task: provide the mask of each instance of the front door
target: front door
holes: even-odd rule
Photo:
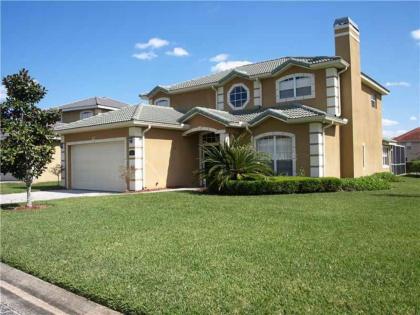
[[[205,152],[202,147],[220,147],[220,135],[212,132],[208,132],[210,133],[206,133],[200,134],[200,169],[204,169],[206,172],[208,169],[208,165],[206,165],[205,161],[206,157],[207,157]],[[200,179],[200,182],[202,186],[206,186],[206,184],[205,179]]]

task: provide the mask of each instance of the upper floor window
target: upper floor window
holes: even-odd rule
[[[241,83],[233,85],[232,86],[229,90],[227,95],[228,97],[228,102],[229,106],[233,109],[242,109],[248,104],[250,95],[249,90],[247,86]]]
[[[159,98],[154,101],[154,104],[158,106],[169,107],[170,105],[170,99],[166,97],[161,97],[163,98]]]
[[[291,100],[296,100],[300,99],[313,98],[315,97],[315,82],[313,74],[307,74],[301,73],[299,74],[294,74],[286,76],[281,78],[276,81],[276,101],[279,102]]]
[[[80,119],[85,119],[93,116],[93,111],[84,111],[80,112]]]
[[[370,100],[371,106],[372,108],[376,108],[377,106],[377,99],[376,94],[371,94]]]

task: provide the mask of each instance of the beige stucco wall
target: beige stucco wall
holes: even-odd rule
[[[198,127],[202,127],[213,128],[219,130],[224,130],[226,129],[224,125],[212,119],[205,117],[201,115],[197,115],[185,122],[190,126],[190,130],[191,129]]]
[[[94,115],[96,115],[100,113],[108,112],[110,110],[97,108],[95,109],[88,109],[72,111],[64,112],[60,113],[62,114],[62,122],[64,123],[68,123],[80,120],[80,113],[84,111],[93,111]]]
[[[47,168],[42,175],[35,180],[34,183],[44,182],[55,181],[57,182],[58,180],[57,176],[55,175],[51,172],[51,168],[55,166],[56,165],[60,165],[61,163],[61,150],[59,145],[55,145],[55,151],[53,155],[52,161],[47,165]]]
[[[170,106],[179,111],[184,112],[188,111],[188,110],[198,106],[202,107],[215,108],[216,100],[216,93],[213,89],[209,88],[202,89],[178,94],[173,94],[169,95],[162,92],[156,93],[151,100],[152,105],[156,99],[163,97],[170,97]]]
[[[197,134],[188,136],[183,136],[181,131],[158,129],[152,129],[145,134],[145,171],[146,189],[152,189],[170,187],[193,187],[198,186],[198,178],[194,173],[199,169],[199,162],[198,153],[199,151]]]
[[[251,128],[254,137],[255,137],[264,133],[273,132],[279,132],[279,131],[292,133],[295,135],[296,145],[296,173],[298,174],[302,168],[303,169],[305,176],[310,176],[310,158],[309,151],[310,153],[309,140],[309,124],[287,124],[283,122],[273,118],[268,118],[256,127]]]
[[[324,160],[325,158],[324,165],[324,176],[341,177],[340,154],[340,126],[332,126],[325,129],[324,134]]]

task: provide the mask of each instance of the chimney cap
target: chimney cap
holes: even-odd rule
[[[343,17],[335,20],[334,25],[335,28],[339,26],[352,25],[358,32],[359,30],[359,28],[357,24],[349,17]]]

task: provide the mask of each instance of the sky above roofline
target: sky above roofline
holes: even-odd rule
[[[1,76],[16,72],[24,66],[41,83],[47,87],[49,93],[40,105],[45,108],[61,105],[80,99],[96,96],[104,96],[132,104],[140,102],[138,95],[160,84],[164,85],[183,81],[252,62],[273,59],[283,56],[303,56],[334,55],[333,23],[335,18],[349,16],[360,26],[362,67],[363,71],[391,90],[391,95],[383,97],[384,136],[392,137],[420,125],[420,4],[416,2],[287,2],[202,2],[196,3],[152,2],[3,2],[1,4]],[[245,23],[245,21],[258,21],[258,23]]]

